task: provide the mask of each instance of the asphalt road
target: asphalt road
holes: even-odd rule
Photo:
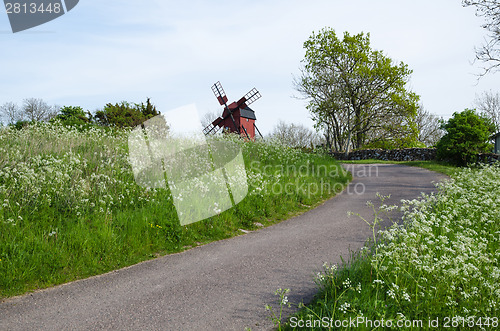
[[[106,274],[3,301],[0,305],[0,330],[209,330],[244,330],[246,326],[254,330],[272,330],[272,324],[265,309],[266,304],[277,305],[278,300],[274,293],[277,288],[290,288],[289,300],[293,303],[309,302],[316,291],[313,275],[322,268],[323,262],[338,263],[341,256],[347,258],[350,250],[359,249],[371,234],[371,229],[361,220],[355,216],[347,217],[347,211],[353,211],[372,219],[372,212],[366,205],[367,200],[377,201],[375,194],[393,195],[389,203],[396,203],[401,199],[411,199],[435,190],[432,182],[442,180],[445,176],[422,169],[395,165],[348,165],[355,178],[346,191],[315,209],[279,224],[230,239],[216,242],[180,253],[159,258]]]

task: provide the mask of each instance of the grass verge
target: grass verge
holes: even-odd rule
[[[361,250],[352,254],[351,258],[341,266],[324,264],[324,272],[318,274],[316,278],[319,290],[315,300],[289,319],[287,325],[283,326],[278,323],[279,329],[294,330],[345,330],[354,328],[362,330],[392,328],[421,329],[495,329],[499,326],[500,302],[500,166],[483,166],[475,169],[462,169],[455,173],[452,180],[440,184],[439,193],[420,200],[404,201],[404,223],[380,232],[371,243]],[[382,207],[374,209],[376,223],[380,220],[379,213],[388,207],[382,203]]]
[[[136,184],[128,158],[127,131],[92,128],[83,130],[48,124],[38,124],[19,130],[8,128],[0,131],[0,299],[94,275],[130,265],[165,254],[182,251],[191,247],[241,234],[241,229],[252,230],[275,223],[312,208],[340,191],[350,179],[337,162],[326,156],[307,154],[270,142],[244,142],[239,139],[233,139],[241,146],[247,170],[248,194],[239,205],[212,218],[185,226],[181,226],[170,194],[167,190],[142,188]]]

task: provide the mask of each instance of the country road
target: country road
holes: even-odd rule
[[[393,196],[388,203],[397,203],[401,199],[411,199],[420,196],[421,192],[429,193],[436,190],[432,182],[442,180],[445,176],[424,169],[395,165],[347,165],[353,173],[354,178],[347,190],[315,209],[279,224],[230,239],[212,243],[177,254],[169,255],[106,274],[75,282],[0,302],[0,330],[227,330],[244,330],[246,326],[254,330],[269,330],[273,328],[265,304],[278,304],[274,291],[278,288],[290,288],[289,300],[293,303],[308,302],[316,292],[313,275],[322,268],[324,262],[337,263],[341,261],[340,256],[347,258],[350,250],[359,249],[371,234],[371,230],[360,218],[347,216],[348,211],[356,212],[368,218],[372,217],[372,212],[366,205],[367,199],[376,203],[376,193]]]

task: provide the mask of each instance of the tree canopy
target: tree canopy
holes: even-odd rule
[[[76,106],[65,106],[60,109],[60,113],[53,119],[57,120],[66,125],[83,125],[88,124],[91,120],[91,114],[84,111],[82,107]]]
[[[453,116],[442,126],[446,133],[437,144],[437,155],[438,159],[448,161],[460,166],[465,166],[470,163],[476,162],[478,153],[490,152],[492,146],[487,142],[494,131],[494,126],[490,119],[477,114],[474,110],[467,109],[462,112],[453,114]]]
[[[347,151],[352,148],[360,148],[369,143],[380,142],[389,143],[396,147],[409,147],[417,140],[418,130],[413,120],[417,111],[419,97],[408,89],[407,84],[412,71],[402,62],[396,63],[380,51],[371,49],[369,34],[350,35],[347,31],[340,40],[333,29],[326,28],[317,33],[313,33],[304,44],[306,51],[301,76],[295,82],[296,88],[309,101],[308,108],[312,114],[318,128],[324,129],[327,142],[336,151]]]
[[[114,104],[108,103],[102,111],[96,111],[95,118],[96,122],[102,125],[107,125],[119,127],[133,127],[138,125],[151,118],[160,114],[157,110],[155,106],[151,103],[148,97],[146,104],[142,103],[133,105],[127,102],[123,102]]]

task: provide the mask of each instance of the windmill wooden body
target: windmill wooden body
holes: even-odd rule
[[[220,82],[218,82],[212,86],[212,90],[220,104],[224,106],[224,110],[221,117],[216,119],[203,130],[206,135],[222,131],[231,132],[235,132],[247,139],[254,140],[257,132],[262,138],[262,136],[255,123],[256,119],[255,112],[248,106],[261,97],[260,93],[254,88],[236,102],[227,105],[228,99],[224,91]]]

